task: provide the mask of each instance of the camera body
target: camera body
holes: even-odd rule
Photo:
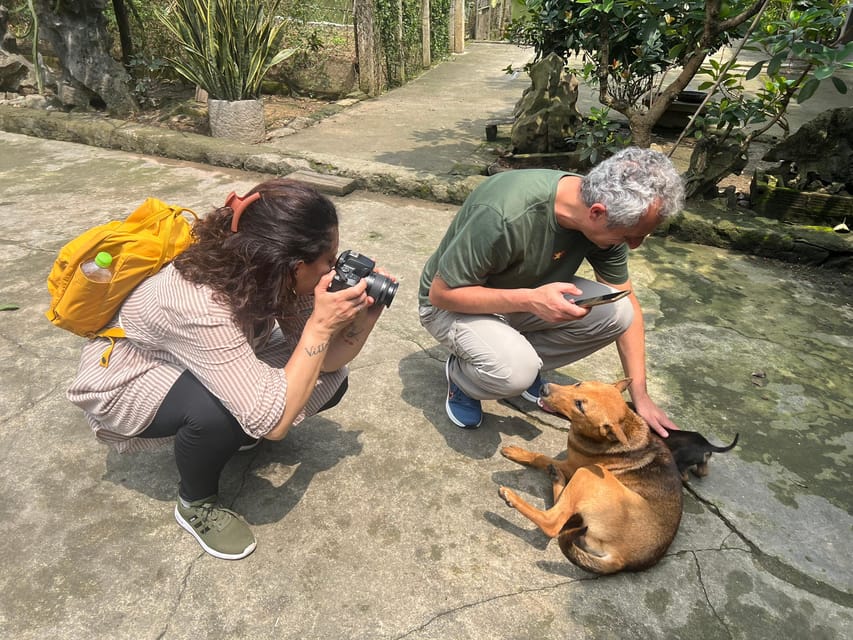
[[[329,286],[329,291],[337,291],[354,286],[362,279],[366,279],[367,283],[366,293],[374,299],[374,304],[383,304],[389,308],[397,291],[398,284],[392,280],[380,274],[374,273],[375,262],[369,258],[355,251],[347,250],[340,254],[334,268],[336,272]]]

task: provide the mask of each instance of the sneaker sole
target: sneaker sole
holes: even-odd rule
[[[521,393],[522,397],[526,400],[533,403],[538,404],[539,400],[540,400],[539,396],[534,396],[531,394],[526,390]]]
[[[254,551],[256,547],[256,541],[252,542],[243,552],[236,554],[227,554],[216,550],[208,546],[189,523],[181,515],[176,504],[174,511],[175,519],[181,527],[190,533],[207,553],[218,558],[228,560],[237,560],[246,557]]]
[[[464,429],[478,429],[482,422],[482,418],[474,425],[467,425],[459,421],[453,414],[449,404],[450,398],[450,385],[449,362],[449,357],[445,364],[445,370],[448,386],[445,407],[448,418],[458,427]]]

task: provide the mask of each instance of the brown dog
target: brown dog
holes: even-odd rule
[[[678,529],[682,512],[682,489],[680,477],[671,453],[660,438],[652,436],[646,423],[628,407],[621,394],[631,381],[627,379],[612,384],[584,382],[569,386],[544,384],[540,396],[545,408],[564,415],[571,421],[566,460],[559,460],[513,446],[503,447],[500,453],[512,461],[549,471],[553,484],[554,506],[544,512],[534,508],[509,489],[501,486],[499,493],[505,501],[534,523],[549,537],[558,537],[561,550],[576,565],[591,572],[609,574],[624,570],[643,570],[656,564],[670,545]]]

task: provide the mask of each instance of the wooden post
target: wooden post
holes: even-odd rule
[[[400,84],[402,85],[406,83],[406,68],[405,70],[406,55],[404,39],[403,16],[405,8],[404,7],[404,0],[398,0],[397,7],[397,35],[398,49],[399,79]]]
[[[373,0],[353,0],[353,16],[356,41],[356,53],[359,72],[359,89],[372,98],[380,94],[384,88],[384,83],[381,62],[381,43],[375,20]]]
[[[504,39],[504,31],[511,21],[512,17],[512,0],[503,0],[503,6],[501,14],[500,29],[499,39]]]
[[[430,13],[430,0],[422,0],[422,63],[424,69],[428,69],[431,65],[431,36]]]
[[[482,39],[480,33],[480,0],[473,0],[473,19],[472,40],[478,40]]]
[[[454,53],[463,53],[465,40],[465,0],[452,0],[451,9],[451,22],[450,26],[452,51]]]

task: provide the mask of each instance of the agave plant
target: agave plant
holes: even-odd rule
[[[283,22],[275,16],[280,1],[246,0],[175,0],[165,12],[158,12],[158,17],[176,39],[177,54],[169,60],[183,77],[205,90],[212,99],[233,101],[259,98],[263,79],[268,71],[294,53],[295,49],[280,49]]]

